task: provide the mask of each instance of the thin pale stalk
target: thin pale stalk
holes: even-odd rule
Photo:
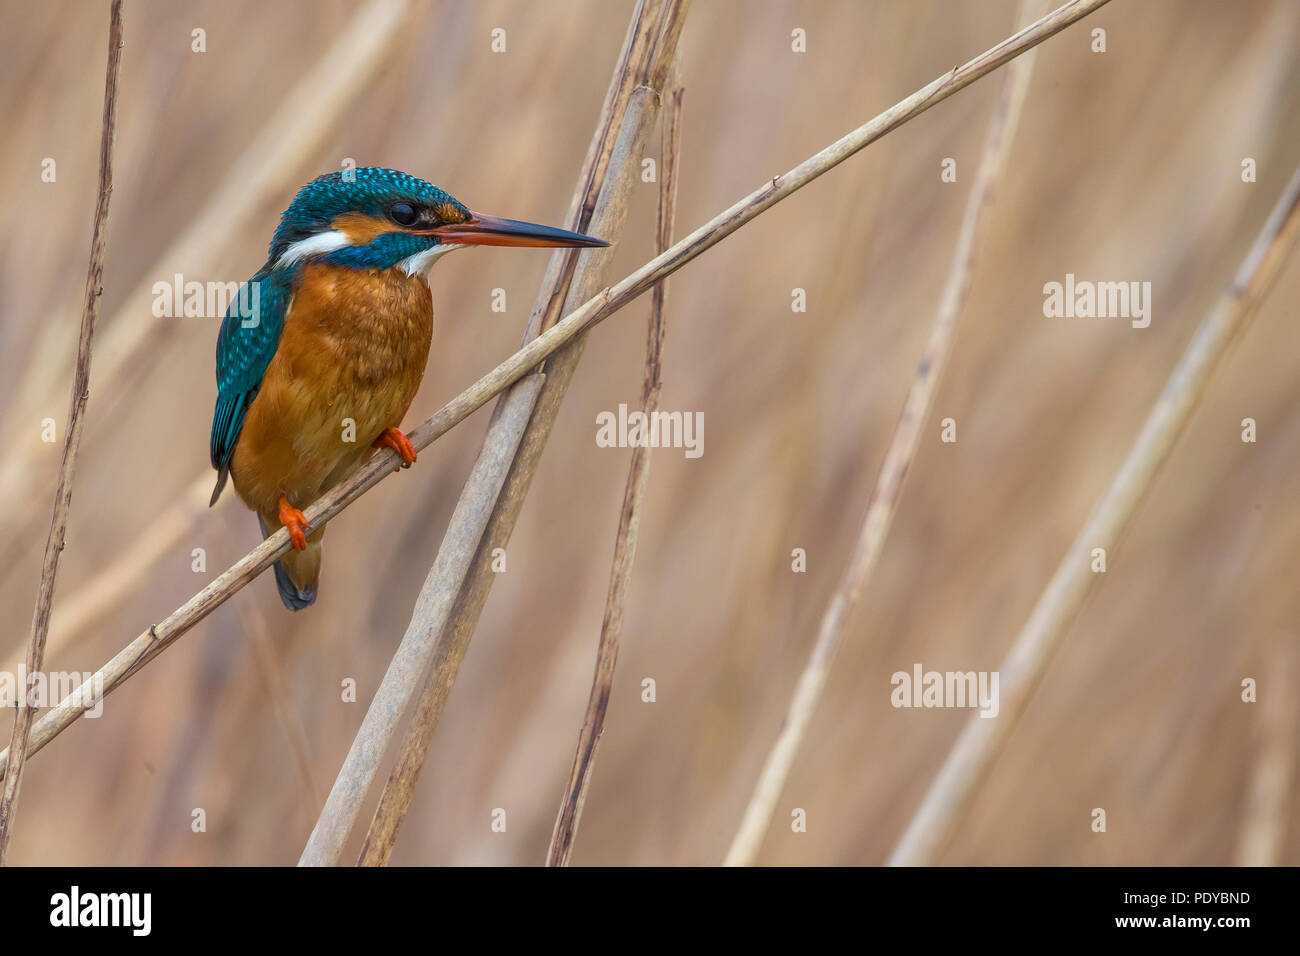
[[[1066,554],[1000,668],[999,716],[995,719],[972,718],[957,739],[888,861],[892,865],[921,865],[933,862],[950,838],[977,787],[1017,723],[1079,609],[1101,576],[1091,571],[1092,549],[1103,548],[1110,553],[1185,427],[1220,360],[1254,314],[1300,234],[1300,171],[1298,167],[1222,299],[1199,327],[1156,402],[1126,459]]]
[[[634,447],[617,532],[595,670],[584,722],[548,850],[547,866],[567,866],[569,861],[585,801],[611,695],[649,470],[650,450],[647,444]],[[667,91],[669,108],[664,120],[657,226],[657,251],[662,252],[671,246],[675,209],[680,142],[682,89],[675,75]],[[662,354],[665,328],[663,314],[667,282],[662,280],[653,288],[641,405],[644,420],[649,420],[658,409],[662,385]]]
[[[109,211],[113,182],[113,151],[115,140],[119,79],[123,44],[122,0],[113,0],[110,11],[97,197],[78,348],[63,455],[55,491],[52,521],[46,544],[26,663],[28,675],[37,676],[42,670],[56,580],[70,512],[72,487],[84,425],[84,415],[88,397],[94,334],[100,308]],[[27,698],[17,710],[9,750],[17,755],[8,771],[0,797],[0,867],[5,863],[12,836],[36,701]]]
[[[728,866],[751,865],[758,853],[791,768],[818,705],[850,615],[877,564],[919,443],[920,434],[952,348],[957,319],[965,305],[990,208],[1013,141],[1032,72],[1034,51],[1010,65],[989,127],[983,157],[968,199],[959,238],[933,325],[868,506],[851,559],[823,616],[810,657],[801,674],[781,728],[765,762],[724,863]],[[1041,10],[1041,0],[1023,0],[1017,22],[1031,21]]]

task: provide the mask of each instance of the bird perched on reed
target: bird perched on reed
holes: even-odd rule
[[[427,272],[442,254],[469,245],[552,247],[606,246],[603,241],[574,232],[475,213],[438,187],[400,171],[371,167],[330,173],[306,185],[283,214],[265,262],[225,313],[216,348],[217,395],[211,434],[211,461],[218,474],[210,504],[216,503],[229,476],[240,498],[258,515],[264,537],[283,527],[289,531],[293,548],[273,568],[279,593],[286,607],[299,611],[316,601],[324,527],[312,531],[301,512],[383,446],[394,449],[408,468],[417,454],[399,426],[422,380],[432,336],[433,310]]]

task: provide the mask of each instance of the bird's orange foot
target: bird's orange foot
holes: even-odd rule
[[[299,552],[306,551],[306,533],[309,529],[308,523],[302,512],[290,504],[286,496],[282,495],[279,498],[279,521],[289,532],[293,549]]]
[[[399,428],[386,428],[374,442],[374,447],[387,447],[397,452],[402,458],[402,467],[407,468],[417,460],[417,454],[409,439]]]

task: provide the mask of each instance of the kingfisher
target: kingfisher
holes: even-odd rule
[[[472,245],[535,247],[601,247],[609,243],[575,232],[473,212],[446,192],[416,176],[379,166],[331,172],[304,186],[284,213],[270,244],[268,258],[225,312],[216,347],[217,392],[210,442],[211,463],[218,473],[210,505],[216,504],[229,477],[242,501],[257,514],[264,538],[284,527],[293,547],[274,567],[276,586],[284,605],[295,612],[311,605],[317,597],[324,528],[311,529],[302,511],[384,446],[395,450],[406,468],[416,461],[416,452],[400,426],[423,377],[432,338],[433,311],[428,272],[444,253]]]

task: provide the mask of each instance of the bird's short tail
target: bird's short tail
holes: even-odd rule
[[[302,552],[290,551],[273,566],[276,585],[282,601],[289,610],[298,611],[311,606],[316,600],[322,556],[322,539],[325,528],[308,536],[306,549]],[[258,518],[264,538],[269,537],[271,533],[265,518],[259,514]]]

